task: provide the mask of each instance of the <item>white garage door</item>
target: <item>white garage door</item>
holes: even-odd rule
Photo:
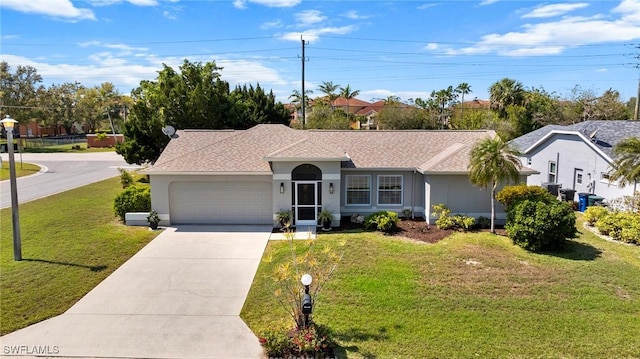
[[[170,210],[171,222],[175,224],[272,224],[272,184],[267,182],[175,182],[170,184]]]

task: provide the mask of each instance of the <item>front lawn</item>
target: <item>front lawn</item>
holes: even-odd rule
[[[118,177],[107,180],[20,205],[20,213],[23,261],[13,261],[13,245],[11,208],[0,210],[0,333],[5,334],[62,313],[69,308],[158,234],[145,227],[128,227],[119,223],[113,212],[113,199],[122,188]]]
[[[586,231],[561,254],[533,254],[513,245],[509,239],[487,233],[457,233],[435,244],[425,244],[374,233],[323,234],[316,241],[338,247],[337,243],[346,241],[344,258],[333,278],[318,298],[314,319],[334,330],[341,347],[337,354],[353,358],[447,358],[452,357],[569,358],[640,357],[640,248],[607,242]],[[241,315],[258,336],[264,329],[281,323],[292,324],[265,284],[273,266],[290,258],[287,241],[271,241],[264,256],[275,258],[271,263],[262,262]]]
[[[18,159],[15,164],[16,168],[16,177],[28,176],[39,172],[41,168],[37,165],[29,163],[21,163]],[[8,160],[6,161],[2,161],[2,165],[0,169],[0,180],[6,180],[10,179],[10,175],[9,164]]]

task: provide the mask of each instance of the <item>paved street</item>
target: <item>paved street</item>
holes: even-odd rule
[[[101,153],[28,153],[22,154],[22,161],[37,164],[43,167],[42,172],[36,175],[18,178],[17,183],[19,204],[103,180],[112,177],[117,176],[119,167],[130,167],[121,156],[113,152],[103,152]],[[6,208],[11,206],[10,193],[10,184],[8,180],[0,182],[0,208]],[[16,168],[20,167],[20,154],[16,154]],[[3,161],[8,161],[8,154],[4,153],[1,157]]]

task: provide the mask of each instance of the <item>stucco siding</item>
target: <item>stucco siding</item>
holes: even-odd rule
[[[527,181],[528,185],[539,185],[550,182],[549,163],[555,161],[557,170],[555,183],[560,184],[562,188],[573,189],[578,193],[583,192],[594,193],[609,200],[633,193],[633,185],[623,188],[615,183],[611,183],[602,176],[610,170],[609,159],[602,153],[596,150],[577,135],[567,134],[554,134],[521,158],[524,165],[531,161],[528,166],[540,172],[529,177]]]
[[[421,174],[410,171],[342,171],[341,180],[344,185],[341,191],[340,207],[343,216],[349,216],[355,214],[365,215],[371,213],[382,210],[393,211],[402,214],[403,210],[411,210],[415,216],[424,216],[424,189]],[[361,205],[347,204],[347,177],[352,175],[361,176],[366,176],[370,178],[370,203]],[[402,204],[381,204],[379,199],[378,186],[381,176],[402,176]]]

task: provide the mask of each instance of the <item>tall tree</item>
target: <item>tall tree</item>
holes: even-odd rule
[[[616,157],[612,169],[609,173],[610,179],[616,181],[620,181],[621,186],[624,186],[628,184],[635,184],[640,181],[640,138],[636,137],[629,137],[617,144],[614,148],[613,152]]]
[[[519,152],[508,143],[502,141],[498,136],[494,138],[488,138],[477,143],[473,148],[470,155],[469,176],[471,183],[482,188],[491,187],[491,232],[495,234],[495,199],[496,189],[499,184],[505,182],[518,182],[521,163],[518,158]]]
[[[361,90],[354,90],[352,91],[349,84],[348,83],[345,87],[341,87],[340,90],[340,97],[343,97],[347,102],[347,116],[350,116],[350,100],[354,98],[359,95],[360,91]]]
[[[302,108],[302,100],[303,96],[299,90],[295,89],[295,91],[294,89],[289,97],[289,99],[294,106],[296,110],[298,110]],[[305,102],[305,107],[309,107],[309,94],[313,93],[313,90],[305,90],[305,94],[304,98]]]
[[[434,101],[438,103],[439,109],[439,118],[440,128],[444,128],[447,123],[450,116],[447,110],[453,103],[455,99],[455,95],[453,86],[449,86],[448,88],[436,91],[432,91],[431,97]]]
[[[35,68],[30,66],[18,66],[14,73],[7,62],[3,61],[0,64],[0,108],[0,116],[4,117],[5,114],[9,114],[21,124],[27,124],[31,119],[38,117],[39,111],[34,107],[39,107],[38,99],[39,95],[43,93],[44,89],[41,84],[42,78]]]
[[[462,83],[461,83],[455,88],[455,92],[461,96],[461,102],[460,100],[461,110],[461,118],[464,118],[464,101],[465,95],[471,93],[471,87],[468,83],[464,82]]]
[[[323,81],[321,85],[318,86],[318,90],[327,96],[328,100],[332,109],[334,108],[334,106],[333,102],[338,98],[338,94],[335,92],[339,89],[340,85],[336,84],[335,83],[334,85],[332,81]]]
[[[510,105],[515,105],[520,106],[524,105],[525,99],[525,91],[521,82],[509,78],[505,78],[491,85],[489,89],[491,108],[497,111],[501,118],[507,118],[507,107]]]

